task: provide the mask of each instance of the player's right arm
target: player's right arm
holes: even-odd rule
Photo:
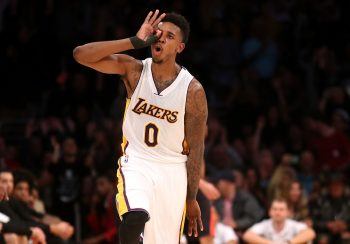
[[[161,31],[157,29],[159,22],[165,17],[165,13],[159,16],[159,9],[154,12],[150,11],[144,21],[136,35],[134,37],[117,40],[94,42],[76,47],[73,51],[73,55],[76,61],[81,64],[106,74],[119,74],[124,77],[124,81],[126,80],[130,82],[130,88],[136,88],[136,83],[139,77],[135,78],[132,74],[136,70],[140,71],[140,67],[142,67],[141,62],[128,55],[119,53],[132,49],[147,47],[157,40],[161,36]]]
[[[109,41],[94,42],[79,46],[74,49],[73,54],[74,57],[77,62],[83,65],[91,68],[103,73],[110,74],[116,74],[125,75],[130,65],[130,60],[131,62],[135,59],[127,55],[119,54],[118,53],[129,50],[134,48],[129,38],[124,39]]]

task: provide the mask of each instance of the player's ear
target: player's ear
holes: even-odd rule
[[[177,48],[177,53],[181,53],[184,49],[185,47],[185,43],[181,42]]]

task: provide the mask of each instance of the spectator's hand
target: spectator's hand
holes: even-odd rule
[[[345,232],[347,229],[347,224],[342,220],[337,220],[336,219],[335,224],[337,228],[337,232],[340,233]]]
[[[98,237],[93,237],[86,239],[82,241],[82,244],[96,244],[101,243],[102,239]]]
[[[57,224],[54,224],[50,225],[50,229],[51,233],[59,237],[64,240],[66,240],[70,238],[74,232],[74,229],[69,223],[65,222],[61,222]]]
[[[32,232],[31,239],[33,242],[33,244],[46,244],[46,237],[44,233],[40,228],[36,227],[32,227],[31,230]]]
[[[225,219],[223,222],[223,224],[227,225],[228,226],[229,226],[234,229],[237,228],[237,223],[232,219]]]
[[[205,180],[201,179],[199,184],[199,188],[206,198],[211,201],[217,200],[220,196],[220,193],[216,187],[211,183]]]
[[[194,232],[194,236],[197,237],[198,235],[198,226],[200,230],[203,231],[203,226],[201,218],[201,211],[197,201],[195,200],[187,200],[186,203],[186,216],[188,220],[188,235],[191,236]]]
[[[327,223],[327,228],[333,233],[337,233],[337,225],[335,221],[331,221]]]
[[[304,222],[308,227],[312,228],[313,224],[313,220],[310,218],[306,219]]]
[[[162,32],[158,29],[158,25],[165,16],[165,13],[164,13],[159,16],[159,10],[154,11],[156,12],[150,11],[148,14],[140,28],[136,35],[139,38],[144,41],[148,41],[147,40],[150,36],[155,35],[156,35],[158,39],[161,36]]]

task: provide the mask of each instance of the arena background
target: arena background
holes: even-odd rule
[[[97,187],[96,179],[102,175],[113,181],[120,153],[121,125],[125,100],[125,90],[118,76],[100,74],[76,63],[71,55],[74,47],[91,41],[108,40],[128,37],[135,34],[148,11],[157,8],[165,12],[177,12],[182,14],[191,22],[191,33],[188,45],[178,59],[203,85],[207,94],[209,106],[208,135],[205,154],[207,169],[206,175],[209,181],[218,170],[234,170],[238,186],[251,192],[266,211],[269,190],[277,168],[284,164],[290,171],[291,178],[300,180],[305,194],[308,199],[309,217],[317,222],[318,214],[312,207],[327,189],[328,179],[326,172],[340,171],[349,176],[350,150],[349,126],[350,98],[350,0],[204,0],[151,1],[131,0],[1,0],[0,7],[0,166],[11,170],[26,169],[33,175],[35,186],[47,212],[55,214],[75,225],[77,231],[71,242],[75,243],[90,237],[92,232],[96,237],[113,226],[113,222],[97,218],[111,211],[104,206],[111,192]],[[336,136],[326,139],[322,137],[322,126],[336,129]],[[148,49],[126,52],[141,59],[149,55]],[[251,171],[259,178],[252,187],[248,175]],[[65,157],[74,157],[72,164],[64,162]],[[65,195],[69,200],[60,202]]]

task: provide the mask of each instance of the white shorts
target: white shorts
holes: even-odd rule
[[[187,173],[185,163],[173,164],[147,162],[139,159],[123,156],[119,160],[119,168],[117,173],[118,181],[117,207],[120,218],[124,214],[131,211],[144,211],[148,213],[150,219],[145,226],[143,244],[178,244],[182,233],[185,214],[185,208],[187,185]]]

